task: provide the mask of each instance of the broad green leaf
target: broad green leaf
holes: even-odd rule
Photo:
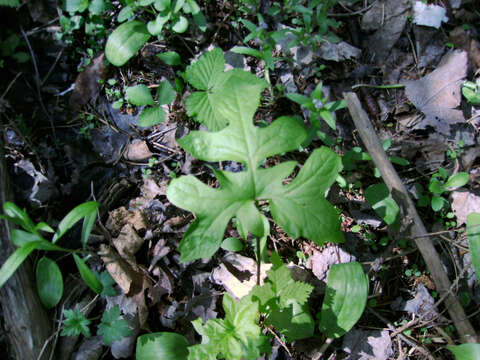
[[[273,217],[289,235],[296,238],[302,236],[321,244],[327,241],[342,242],[343,238],[337,212],[325,199],[326,191],[333,182],[341,168],[340,158],[333,152],[326,148],[315,150],[300,171],[297,177],[289,185],[283,185],[283,181],[294,169],[296,162],[286,162],[268,169],[259,168],[265,158],[297,149],[305,138],[306,132],[302,125],[294,119],[287,117],[281,117],[268,126],[260,128],[253,124],[253,118],[264,86],[250,80],[250,74],[236,70],[222,74],[232,73],[222,83],[228,91],[210,94],[219,114],[230,121],[228,126],[219,132],[193,131],[178,141],[181,147],[203,161],[217,161],[232,160],[245,164],[246,171],[235,173],[225,171],[215,171],[215,176],[219,179],[220,188],[212,189],[191,175],[172,180],[167,192],[168,199],[175,205],[195,213],[196,219],[184,235],[179,247],[182,262],[212,256],[221,244],[226,226],[232,217],[236,215],[242,237],[249,233],[263,237],[265,227],[261,226],[264,221],[260,212],[252,210],[257,200],[270,200]],[[203,77],[194,80],[200,86],[205,85]],[[210,52],[207,59],[213,56]]]
[[[102,285],[95,275],[86,264],[82,258],[75,254],[73,254],[74,259],[78,269],[81,277],[90,289],[94,291],[95,293],[100,294],[103,289]]]
[[[134,56],[141,47],[148,41],[151,36],[145,23],[135,20],[122,24],[116,28],[108,38],[105,50],[105,54],[108,60],[115,66],[123,66],[130,58]]]
[[[314,335],[315,323],[310,313],[308,304],[299,305],[295,300],[291,300],[287,307],[277,310],[272,311],[272,312],[266,320],[266,325],[270,324],[274,326],[275,330],[282,334],[287,339],[288,343],[297,340],[309,338]]]
[[[159,105],[153,107],[145,108],[139,116],[138,119],[138,125],[141,127],[150,127],[158,124],[163,122],[166,118],[166,114],[162,107]]]
[[[257,302],[252,303],[249,296],[243,298],[236,303],[230,294],[226,293],[223,298],[223,306],[225,313],[225,319],[219,319],[209,320],[203,325],[200,318],[192,322],[195,329],[202,337],[202,343],[188,348],[189,352],[189,360],[225,358],[227,360],[256,360],[263,354],[269,351],[270,347],[267,336],[262,335],[261,329],[258,325],[259,312]]]
[[[197,12],[199,13],[193,14],[194,23],[198,26],[197,27],[203,32],[205,32],[207,28],[206,21],[206,19],[203,13],[201,12]]]
[[[430,182],[429,187],[429,191],[433,193],[434,194],[442,194],[446,189],[443,183],[440,181],[436,179],[432,179]]]
[[[138,85],[129,87],[125,90],[126,94],[127,101],[136,106],[152,105],[155,103],[153,98],[148,87],[142,83]]]
[[[369,284],[367,275],[365,275],[360,264],[355,261],[350,263],[336,264],[331,267],[328,279],[325,297],[322,306],[319,325],[320,331],[330,338],[336,338],[340,337],[350,330],[359,319],[363,312],[367,301]]]
[[[92,213],[96,214],[99,204],[94,201],[90,201],[81,204],[77,206],[73,209],[62,219],[57,228],[57,230],[52,240],[52,243],[55,243],[70,229],[79,221],[85,217],[87,222],[91,222]],[[84,230],[82,230],[82,241],[84,240],[83,237]],[[89,225],[90,229],[91,230],[90,223]],[[88,230],[88,226],[85,230]]]
[[[185,74],[185,77],[188,82],[198,90],[210,90],[214,83],[214,75],[224,72],[225,62],[222,50],[216,47],[214,50],[206,53],[195,62],[187,67]]]
[[[108,3],[104,0],[92,0],[89,5],[88,10],[89,8],[89,13],[93,15],[100,15],[105,11],[106,11],[108,7]]]
[[[137,338],[136,355],[136,360],[156,360],[160,359],[165,360],[187,360],[188,356],[188,352],[187,348],[189,345],[188,340],[183,336],[179,334],[168,332],[158,332],[149,334],[142,335]]]
[[[366,199],[378,215],[384,220],[387,225],[392,226],[393,229],[397,230],[399,229],[400,221],[399,214],[400,216],[400,210],[394,199],[391,196],[387,186],[383,183],[379,184],[375,184],[368,187],[365,191],[365,195]]]
[[[101,322],[98,326],[97,334],[101,336],[103,341],[105,345],[109,346],[115,341],[120,341],[123,337],[127,337],[131,335],[132,331],[129,326],[127,321],[121,317],[121,312],[118,304],[103,313],[101,320]]]
[[[36,271],[36,282],[38,294],[43,305],[48,309],[55,307],[61,299],[63,292],[63,279],[61,271],[56,262],[46,257],[42,257],[37,264]]]
[[[16,249],[8,258],[5,262],[0,269],[0,288],[1,288],[28,256],[28,255],[40,245],[41,241],[32,241],[34,242],[29,242],[20,248]]]
[[[472,213],[467,216],[466,228],[472,262],[477,278],[480,279],[480,213]]]
[[[185,32],[188,28],[189,24],[187,19],[185,16],[181,16],[173,23],[172,28],[173,31],[180,34]]]
[[[180,56],[177,52],[173,51],[169,51],[159,54],[157,54],[158,59],[159,58],[168,65],[175,66],[181,65],[182,63]]]
[[[148,6],[154,3],[156,1],[154,0],[139,0],[138,3],[141,6]]]
[[[85,315],[81,311],[77,309],[73,310],[65,309],[63,313],[65,318],[63,326],[63,329],[61,333],[62,336],[77,336],[83,334],[86,338],[91,336],[89,327],[88,327],[91,322],[90,320],[86,319]]]
[[[169,104],[170,104],[174,101],[176,97],[176,93],[174,89],[168,80],[165,80],[160,83],[158,88],[157,89],[157,100],[160,105]]]
[[[184,5],[184,10],[187,14],[187,10],[186,12],[185,9],[187,6],[188,4],[188,13],[192,13],[194,15],[199,14],[201,10],[199,5],[198,4],[195,0],[187,0],[185,4]]]
[[[466,185],[470,179],[468,173],[464,172],[460,172],[456,174],[451,176],[450,176],[446,183],[444,185],[448,190],[452,190],[459,187]]]
[[[445,347],[449,350],[455,355],[455,359],[458,360],[476,360],[480,359],[480,344],[476,343],[470,343],[468,344],[464,344],[452,346],[452,345]]]

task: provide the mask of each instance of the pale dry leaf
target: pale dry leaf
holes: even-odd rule
[[[466,223],[466,219],[469,214],[475,212],[480,213],[480,196],[474,194],[474,193],[464,190],[460,190],[454,191],[451,194],[453,201],[451,206],[454,213],[457,218],[457,224],[460,225]]]
[[[143,161],[147,160],[153,156],[153,153],[150,151],[146,142],[141,140],[137,139],[131,143],[127,145],[127,149],[124,154],[124,159],[132,161]]]
[[[343,350],[350,354],[349,359],[352,360],[384,360],[391,359],[394,353],[392,346],[392,342],[388,330],[363,330],[353,329],[345,335],[343,339]]]
[[[130,261],[136,262],[134,256],[138,251],[144,243],[144,239],[137,234],[133,228],[131,224],[125,224],[120,232],[119,236],[112,240],[115,247],[119,254],[124,258]]]
[[[461,104],[461,84],[465,79],[468,68],[468,56],[466,52],[455,50],[448,53],[443,57],[436,70],[418,80],[408,80],[404,82],[407,97],[415,106],[419,110],[424,113],[425,117],[415,127],[415,129],[424,129],[428,126],[432,126],[437,132],[448,135],[450,132],[450,125],[458,123],[464,123],[465,119],[462,111],[456,108]]]
[[[313,274],[320,280],[326,283],[328,279],[328,274],[331,266],[340,262],[345,263],[351,262],[357,260],[354,256],[348,253],[343,249],[335,245],[333,245],[325,248],[320,251],[314,250],[313,255],[308,258],[306,266],[307,268],[312,270]]]

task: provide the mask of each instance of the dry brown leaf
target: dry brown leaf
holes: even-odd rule
[[[437,132],[448,135],[450,132],[450,125],[465,122],[462,110],[457,110],[461,102],[461,84],[465,79],[468,68],[468,57],[466,52],[456,50],[448,53],[443,57],[436,70],[429,74],[418,80],[409,80],[402,82],[406,87],[406,95],[416,108],[425,114],[425,118],[418,123],[415,128],[420,129],[424,129],[428,126],[432,126]]]
[[[132,262],[136,262],[134,256],[144,243],[144,239],[139,236],[133,228],[131,224],[125,224],[120,232],[119,236],[112,240],[115,247],[119,254],[125,259]]]
[[[131,143],[127,145],[127,149],[124,154],[124,158],[127,160],[134,161],[143,161],[148,159],[153,156],[153,153],[150,151],[146,142],[141,140],[136,139],[136,140]]]
[[[77,109],[98,97],[100,86],[98,80],[107,78],[108,68],[105,63],[104,54],[102,53],[93,59],[91,64],[82,72],[76,77],[75,86],[69,101],[71,106]]]
[[[475,212],[480,213],[480,197],[471,192],[464,190],[459,190],[457,191],[453,191],[451,194],[453,201],[451,206],[453,211],[457,218],[457,224],[460,225],[466,223],[466,219],[469,214]]]

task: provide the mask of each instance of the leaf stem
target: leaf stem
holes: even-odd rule
[[[260,238],[258,237],[256,237],[256,241],[257,259],[257,285],[260,286],[260,279],[261,263],[261,259],[260,242]]]

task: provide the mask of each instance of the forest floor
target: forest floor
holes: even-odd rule
[[[218,186],[211,168],[239,171],[242,165],[235,162],[207,163],[196,159],[180,147],[176,140],[203,126],[188,117],[184,99],[194,90],[180,79],[185,67],[215,46],[224,50],[227,67],[242,68],[264,79],[266,62],[229,51],[236,45],[265,50],[267,46],[256,38],[243,42],[250,32],[241,20],[247,20],[267,32],[294,25],[295,11],[281,17],[268,15],[275,2],[264,1],[257,7],[241,1],[199,1],[207,22],[205,32],[192,25],[184,34],[167,34],[163,39],[151,38],[131,60],[119,68],[107,63],[103,51],[107,35],[114,29],[120,5],[113,1],[113,8],[104,14],[102,35],[87,35],[82,29],[67,31],[61,27],[62,6],[47,0],[24,3],[18,8],[2,8],[0,109],[5,156],[17,206],[25,208],[35,222],[44,221],[54,227],[75,206],[91,199],[100,202],[99,219],[88,242],[90,268],[100,273],[106,269],[113,278],[116,296],[96,297],[81,280],[70,258],[54,256],[64,275],[65,287],[62,303],[49,312],[58,329],[61,325],[62,309],[88,308],[88,318],[99,319],[104,311],[117,303],[129,322],[133,335],[108,347],[97,337],[58,337],[55,341],[57,359],[134,359],[136,337],[147,332],[171,331],[184,335],[192,345],[201,341],[190,322],[200,317],[203,321],[223,316],[222,297],[225,291],[237,296],[256,282],[255,254],[250,244],[236,253],[220,248],[211,259],[181,262],[177,247],[195,215],[173,205],[165,195],[170,181],[183,175],[194,175],[210,186]],[[289,36],[279,39],[269,51],[277,58],[268,73],[272,87],[264,91],[254,122],[267,125],[280,116],[299,116],[307,128],[313,129],[312,140],[303,148],[278,157],[303,163],[314,148],[326,145],[342,157],[343,171],[328,193],[328,200],[339,210],[345,243],[319,245],[304,238],[294,239],[272,220],[268,207],[263,207],[272,228],[267,240],[268,253],[277,252],[298,278],[316,287],[309,304],[312,314],[320,310],[329,268],[339,262],[359,261],[370,280],[367,307],[352,330],[326,347],[318,327],[311,338],[288,342],[272,329],[268,329],[273,352],[264,359],[316,359],[321,349],[324,359],[453,359],[446,346],[461,343],[433,279],[412,238],[386,224],[366,199],[366,189],[383,181],[359,135],[347,107],[332,113],[335,130],[323,120],[314,128],[311,111],[293,101],[285,93],[311,94],[321,81],[326,101],[342,100],[343,93],[355,90],[396,170],[411,195],[460,302],[475,329],[480,329],[480,286],[474,272],[465,231],[467,214],[480,211],[480,174],[479,111],[462,96],[462,82],[476,82],[480,65],[480,8],[477,1],[428,1],[445,12],[439,15],[425,11],[423,21],[417,2],[406,0],[334,2],[328,13],[328,30],[312,29],[328,40],[289,47]],[[148,128],[137,125],[141,108],[128,104],[124,88],[142,83],[155,90],[164,79],[170,82],[176,91],[175,101],[163,106],[166,120]],[[431,184],[461,173],[469,174],[465,185],[434,192]],[[79,228],[62,239],[61,245],[70,249],[81,247]],[[170,51],[180,53],[181,65],[169,66],[156,55]],[[232,221],[227,228],[225,237],[241,238]]]

